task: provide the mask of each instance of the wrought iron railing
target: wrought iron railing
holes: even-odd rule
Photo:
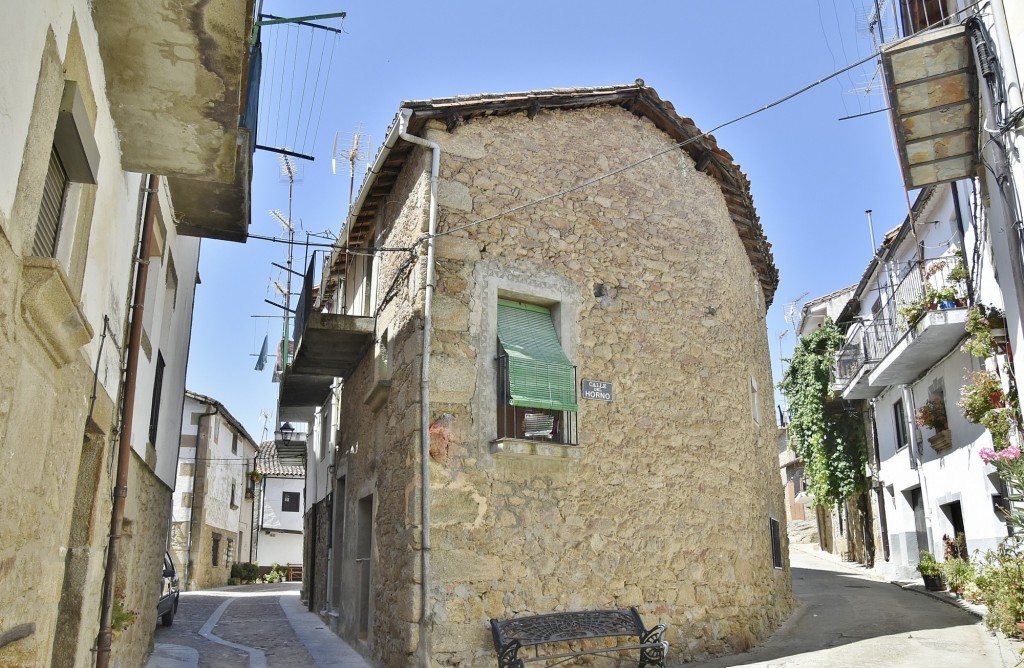
[[[498,372],[497,439],[514,439],[545,442],[566,445],[577,445],[576,412],[510,405],[508,358],[507,354],[501,354],[497,360]],[[576,368],[572,367],[573,387],[577,387]]]
[[[889,267],[889,285],[883,288],[881,297],[870,320],[854,323],[847,332],[844,344],[837,355],[834,377],[835,384],[841,391],[854,379],[865,364],[879,361],[903,339],[918,319],[931,309],[966,305],[966,288],[962,283],[950,280],[949,275],[958,262],[957,256],[951,256],[903,263]],[[952,294],[952,299],[947,302],[938,298],[943,292]]]

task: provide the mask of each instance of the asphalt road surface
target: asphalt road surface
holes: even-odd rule
[[[936,668],[943,667],[998,668],[1018,666],[1021,643],[990,635],[978,618],[946,602],[853,572],[801,546],[795,546],[791,553],[793,588],[800,605],[782,628],[765,643],[748,652],[697,664],[705,668],[732,666],[832,668]]]

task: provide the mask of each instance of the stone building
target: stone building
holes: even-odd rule
[[[193,590],[227,585],[232,563],[251,561],[255,512],[253,493],[257,451],[256,442],[223,404],[207,396],[186,390],[172,516],[171,553],[180,574],[182,589]]]
[[[765,316],[777,285],[777,272],[751,200],[748,181],[727,153],[640,81],[631,85],[461,97],[404,103],[342,229],[346,247],[330,257],[315,308],[300,309],[295,354],[281,381],[281,417],[309,423],[307,557],[304,586],[309,606],[376,665],[485,665],[495,661],[487,620],[548,611],[637,606],[648,623],[667,623],[673,656],[686,659],[743,650],[772,632],[792,608]],[[311,278],[302,303],[312,305]]]
[[[0,666],[86,666],[103,657],[124,666],[140,666],[152,640],[170,514],[199,249],[199,235],[243,240],[248,222],[248,131],[238,127],[253,10],[242,4],[208,11],[191,5],[170,11],[121,0],[44,0],[28,3],[4,3],[0,32],[5,72],[0,83],[0,247],[0,441],[3,445],[4,474],[0,479],[0,502],[8,510],[0,526]],[[117,607],[136,613],[131,625],[101,637],[101,610]],[[112,512],[115,498],[124,500],[122,522]]]

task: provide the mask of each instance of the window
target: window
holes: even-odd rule
[[[70,211],[73,207],[68,206],[72,191],[72,184],[95,184],[99,158],[99,152],[94,139],[84,101],[75,81],[66,81],[64,87],[50,153],[32,251],[34,256],[57,257],[61,246],[62,224],[66,216],[66,209]]]
[[[179,475],[189,477],[194,476],[194,470],[195,464],[192,462],[184,462],[179,465]]]
[[[221,534],[217,533],[212,533],[212,544],[211,565],[215,567],[219,566],[219,558],[220,550]]]
[[[236,493],[237,490],[235,481],[232,481],[231,485],[231,489],[230,506],[233,509],[238,509]]]
[[[231,450],[232,454],[237,454],[238,448],[238,434],[232,432],[232,441]]]
[[[902,399],[895,401],[893,408],[894,430],[896,437],[896,446],[897,450],[904,447],[909,444],[909,440],[907,436],[907,422]]]
[[[769,518],[770,522],[770,536],[772,556],[773,567],[779,569],[783,568],[783,564],[780,523],[776,518]]]
[[[149,430],[149,442],[154,445],[156,444],[162,390],[163,378],[165,363],[162,355],[158,352],[155,372],[154,381]]]
[[[48,168],[44,184],[43,194],[33,247],[33,255],[53,258],[56,254],[61,221],[70,182],[55,145],[51,150]]]
[[[282,512],[300,512],[300,495],[296,492],[282,492]]]
[[[577,410],[576,395],[576,370],[562,350],[549,308],[510,300],[499,299],[497,309],[498,350],[497,427],[498,438],[551,441],[556,443],[573,444],[575,414]]]
[[[950,12],[947,6],[947,0],[900,0],[900,12],[904,36],[915,34],[944,21],[949,18]]]

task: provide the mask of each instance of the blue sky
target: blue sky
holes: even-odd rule
[[[428,4],[405,1],[349,2],[265,0],[264,12],[290,17],[344,11],[348,14],[334,49],[329,84],[318,127],[319,100],[298,94],[315,119],[292,136],[305,136],[316,161],[300,161],[301,179],[294,185],[294,220],[309,232],[339,231],[348,203],[348,176],[344,168],[332,175],[330,158],[336,131],[350,136],[359,123],[377,147],[401,101],[466,94],[630,83],[640,77],[704,131],[760,108],[870,54],[872,41],[864,26],[870,0],[799,0],[775,4],[761,0],[667,1],[625,3],[523,0],[515,3],[436,1]],[[874,61],[820,85],[780,105],[714,133],[720,146],[730,152],[751,181],[754,200],[781,274],[781,282],[766,322],[775,376],[778,381],[780,334],[791,327],[784,321],[785,306],[806,292],[810,299],[857,282],[872,252],[864,210],[873,209],[876,239],[903,220],[907,206],[886,112],[838,120],[884,107],[877,76],[870,95],[864,91],[874,72]],[[270,262],[285,263],[285,246],[252,238],[245,244],[203,240],[187,386],[222,401],[257,440],[263,436],[261,409],[270,414],[269,431],[273,430],[278,385],[271,382],[271,369],[254,371],[255,356],[266,333],[280,337],[281,321],[251,316],[280,314],[263,299],[279,299],[270,282],[283,276]],[[250,234],[282,236],[270,209],[287,210],[287,186],[276,155],[258,150],[255,156]],[[309,81],[326,75],[315,52],[309,69],[304,54],[293,71]],[[289,119],[273,105],[262,106],[261,122],[287,128]],[[784,356],[789,356],[795,339],[792,331],[781,339]],[[264,77],[274,65],[271,53],[265,55]]]

